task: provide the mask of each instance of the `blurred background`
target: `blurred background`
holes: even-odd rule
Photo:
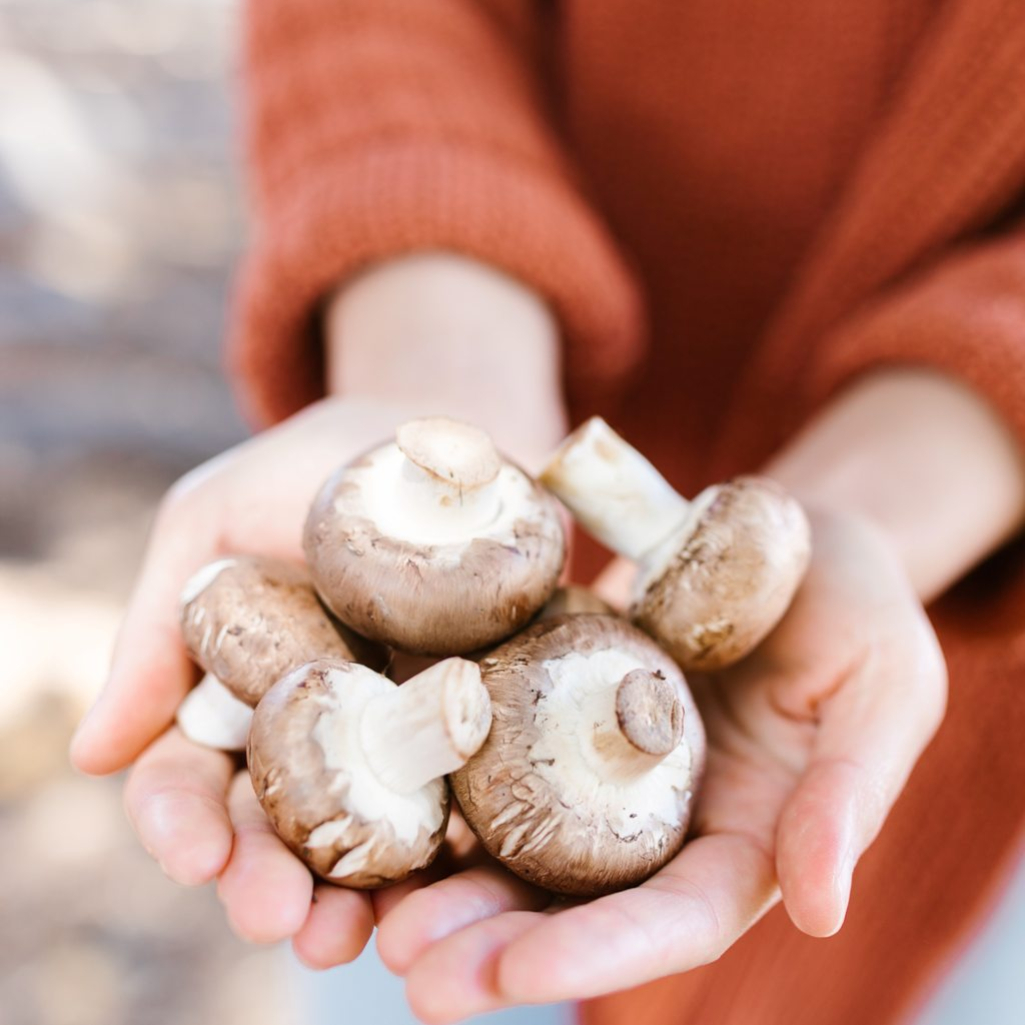
[[[233,151],[233,71],[236,5],[226,0],[0,0],[0,648],[4,661],[0,695],[0,1021],[5,1025],[138,1025],[196,1022],[260,1025],[287,1021],[274,952],[244,946],[231,936],[212,890],[184,891],[170,883],[135,843],[121,811],[120,781],[80,779],[67,767],[66,748],[73,725],[102,682],[115,628],[141,553],[155,502],[177,475],[245,434],[220,371],[220,344],[232,262],[243,241],[242,204]]]
[[[294,985],[307,986],[274,951],[244,946],[230,934],[211,888],[187,892],[171,884],[136,844],[121,811],[120,779],[94,781],[71,773],[65,751],[74,725],[102,684],[114,635],[157,500],[181,473],[245,436],[219,365],[232,266],[246,235],[234,140],[235,0],[0,0],[0,652],[4,657],[0,693],[0,1025],[278,1025],[294,1021]],[[918,1025],[1011,1025],[999,1007],[1025,1007],[1025,871],[1021,872],[986,934],[933,1001]],[[346,996],[347,1021],[385,1021],[384,991],[399,1009],[402,993],[381,976],[368,976],[373,1012]]]

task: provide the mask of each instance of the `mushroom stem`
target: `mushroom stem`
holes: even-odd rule
[[[373,699],[365,708],[360,725],[360,735],[366,759],[377,778],[396,793],[411,794],[429,782],[463,766],[485,741],[491,726],[491,703],[477,664],[458,658],[451,658],[436,664],[389,692]]]
[[[600,723],[595,730],[594,747],[607,764],[609,778],[627,779],[651,770],[677,747],[683,735],[684,708],[675,687],[660,673],[638,668],[626,674],[617,687],[615,698],[615,722]]]
[[[468,536],[491,523],[499,515],[501,505],[497,485],[501,460],[489,436],[477,428],[441,416],[408,422],[399,428],[396,435],[397,444],[404,457],[393,498],[403,515],[412,522],[421,521],[442,532],[439,541]]]
[[[207,673],[200,682],[185,698],[179,706],[176,716],[177,724],[186,737],[196,743],[213,748],[228,751],[240,751],[245,749],[253,712],[252,708],[240,700],[213,674]]]
[[[676,492],[647,459],[615,433],[601,417],[592,417],[570,435],[554,453],[539,479],[563,502],[586,529],[601,542],[620,554],[637,561],[680,527],[688,517],[690,503]]]

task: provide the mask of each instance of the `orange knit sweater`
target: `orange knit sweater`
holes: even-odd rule
[[[372,261],[415,249],[455,249],[502,267],[546,295],[564,327],[568,391],[574,415],[602,411],[688,493],[724,474],[755,467],[837,388],[869,367],[896,362],[929,364],[962,377],[986,395],[1025,444],[1025,232],[1016,221],[1025,192],[1025,3],[1015,0],[335,0],[249,0],[246,44],[250,138],[258,230],[241,282],[229,356],[245,402],[257,422],[279,420],[321,394],[318,305],[346,277]],[[908,1012],[991,900],[1025,822],[1025,554],[1011,546],[966,580],[932,610],[952,669],[949,714],[882,834],[857,871],[849,920],[837,938],[812,941],[775,911],[715,965],[587,1005],[582,1014],[593,1025],[640,1019],[649,1025],[885,1025]]]

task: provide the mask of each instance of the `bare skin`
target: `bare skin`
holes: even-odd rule
[[[549,899],[482,858],[453,822],[453,855],[419,878],[369,897],[319,886],[266,827],[244,776],[232,783],[229,758],[191,745],[167,725],[194,676],[178,638],[174,612],[179,586],[199,564],[233,548],[296,556],[305,506],[328,469],[388,434],[405,417],[443,411],[481,423],[510,455],[531,465],[563,432],[554,323],[541,303],[513,282],[469,262],[438,255],[385,264],[342,291],[328,319],[329,382],[348,397],[328,400],[188,476],[165,503],[121,634],[105,694],[77,736],[72,756],[81,770],[103,774],[135,762],[126,790],[126,806],[143,843],[174,880],[197,885],[215,878],[235,931],[257,942],[290,937],[303,960],[320,968],[354,958],[379,922],[379,949],[388,965],[406,976],[411,1005],[426,1021],[446,1022],[508,1004],[586,997],[712,961],[780,898],[797,926],[812,935],[830,935],[844,920],[853,871],[943,716],[946,673],[921,603],[937,594],[1020,528],[1025,514],[1025,468],[1013,442],[982,401],[958,384],[926,371],[896,370],[875,374],[847,391],[765,469],[804,499],[813,517],[815,553],[808,580],[781,625],[754,654],[715,682],[693,681],[709,732],[710,754],[698,839],[642,887],[550,913]],[[603,592],[621,601],[626,570],[617,564],[606,573]]]

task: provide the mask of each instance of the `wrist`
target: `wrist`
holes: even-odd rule
[[[874,524],[898,555],[921,599],[934,598],[1019,529],[1025,509],[1025,469],[1015,442],[984,401],[960,383],[929,370],[892,369],[866,376],[836,398],[765,469],[806,504],[853,513]]]
[[[471,259],[447,253],[424,253],[400,257],[377,265],[339,289],[329,303],[325,318],[326,381],[329,393],[396,403],[430,414],[441,413],[470,421],[488,430],[508,453],[521,460],[552,447],[565,433],[558,334],[555,318],[539,295],[507,275]]]

